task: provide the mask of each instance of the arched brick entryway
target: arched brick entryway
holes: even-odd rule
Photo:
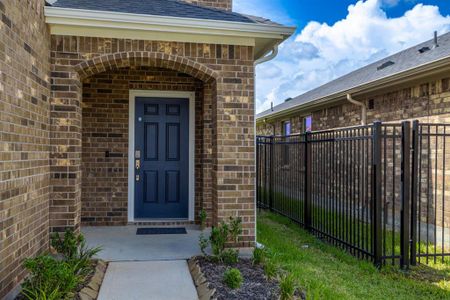
[[[88,48],[86,43],[89,38],[82,38],[65,49],[65,37],[56,37],[52,44],[52,99],[51,166],[52,188],[50,213],[51,217],[50,223],[53,231],[60,231],[67,227],[80,228],[81,208],[82,118],[82,82],[87,78],[109,71],[142,66],[162,68],[182,72],[200,80],[211,87],[211,120],[207,126],[211,132],[211,139],[205,142],[211,144],[209,161],[212,170],[210,187],[212,220],[216,222],[230,215],[243,217],[244,232],[241,245],[248,246],[254,242],[255,213],[254,196],[254,139],[253,50],[250,46],[244,49],[227,46],[226,59],[223,52],[217,50],[219,45],[165,43],[151,42],[151,47],[144,41],[132,41],[131,48],[139,51],[108,52],[112,44],[120,44],[120,40],[109,39],[98,50],[94,50],[92,39]],[[157,51],[146,51],[149,47]]]

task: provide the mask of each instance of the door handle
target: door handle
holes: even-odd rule
[[[136,158],[135,165],[136,170],[139,170],[140,168],[140,161],[141,160],[137,159]]]
[[[138,182],[140,179],[140,178],[139,174],[135,176],[136,181]]]

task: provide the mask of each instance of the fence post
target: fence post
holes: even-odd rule
[[[382,159],[381,155],[382,151],[382,122],[374,122],[373,127],[372,155],[373,159],[372,174],[372,214],[371,218],[372,226],[372,243],[374,259],[374,264],[379,267],[382,265],[382,217],[382,209],[381,202],[382,188],[381,173]]]
[[[411,243],[410,248],[410,265],[416,265],[417,260],[416,256],[417,252],[417,216],[418,188],[420,184],[418,181],[419,174],[418,173],[419,153],[418,149],[419,145],[419,121],[413,121],[412,134],[412,169],[411,176],[412,180],[411,189],[411,214],[410,235],[410,239]]]
[[[311,229],[312,221],[311,197],[311,141],[310,143],[311,136],[311,132],[305,132],[305,144],[304,165],[305,169],[304,194],[304,216],[305,227],[308,231]]]
[[[401,258],[400,259],[400,266],[405,269],[409,268],[410,263],[409,256],[410,230],[410,224],[411,180],[411,125],[409,121],[404,121],[402,124],[401,155],[401,217],[400,238],[401,242],[400,251]]]
[[[273,190],[273,174],[275,170],[274,169],[274,136],[271,136],[270,139],[270,153],[269,151],[270,163],[269,182],[269,207],[270,211],[273,211],[273,200],[274,202],[273,195],[274,191]]]

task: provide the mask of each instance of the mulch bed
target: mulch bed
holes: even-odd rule
[[[229,265],[213,262],[204,257],[197,257],[196,260],[203,274],[208,282],[209,289],[216,289],[213,298],[219,300],[242,299],[250,300],[269,299],[278,299],[279,293],[279,286],[277,280],[269,280],[265,277],[263,268],[257,265],[253,265],[250,259],[241,259],[237,264]],[[227,287],[223,280],[223,275],[226,270],[232,267],[240,270],[244,280],[241,288],[234,290]]]

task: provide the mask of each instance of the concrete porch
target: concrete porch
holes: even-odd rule
[[[193,256],[201,254],[198,244],[199,238],[201,231],[198,226],[191,225],[187,226],[176,226],[186,228],[187,234],[142,235],[136,235],[137,228],[152,226],[143,226],[129,225],[127,226],[97,227],[82,227],[82,232],[85,236],[89,247],[101,246],[103,250],[98,254],[98,258],[108,261],[150,261],[173,260],[186,260]],[[205,235],[209,235],[209,231],[205,229]]]

